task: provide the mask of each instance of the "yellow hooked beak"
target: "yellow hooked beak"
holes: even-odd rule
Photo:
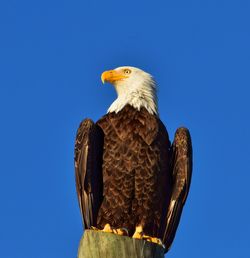
[[[108,82],[112,84],[113,83],[119,80],[121,80],[129,77],[125,75],[124,74],[122,71],[110,70],[108,71],[106,71],[102,73],[101,77],[102,83]]]

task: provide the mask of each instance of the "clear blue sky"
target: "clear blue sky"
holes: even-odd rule
[[[250,230],[250,213],[249,190],[250,170],[249,155],[250,109],[249,105],[250,83],[250,2],[245,0],[173,1],[105,1],[53,0],[33,1],[1,0],[0,5],[0,171],[0,258],[71,258],[76,257],[78,242],[82,233],[81,221],[76,197],[73,164],[73,152],[75,133],[82,118],[90,117],[95,120],[101,117],[115,98],[113,86],[101,84],[100,75],[104,70],[123,65],[137,66],[153,74],[159,85],[159,104],[160,116],[168,129],[172,140],[176,127],[184,125],[189,128],[193,137],[194,159],[193,179],[190,193],[176,238],[168,258],[250,258],[249,234]]]

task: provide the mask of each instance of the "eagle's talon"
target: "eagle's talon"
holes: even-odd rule
[[[164,249],[165,247],[161,239],[158,238],[145,235],[143,235],[142,239],[143,239],[149,242],[155,243],[163,247]]]
[[[143,235],[143,230],[142,226],[137,226],[135,231],[132,237],[132,238],[141,239],[142,239]]]
[[[117,228],[119,229],[115,229],[114,228],[113,233],[124,236],[129,236],[129,233],[127,229],[125,228]]]
[[[111,227],[110,224],[106,224],[103,229],[102,232],[109,233],[114,233],[114,231]]]
[[[133,238],[138,239],[142,239],[142,237],[143,237],[141,232],[135,232],[132,237]]]
[[[91,225],[90,229],[95,231],[99,231],[101,230],[96,227],[92,226]]]

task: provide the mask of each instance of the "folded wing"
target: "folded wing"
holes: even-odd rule
[[[165,222],[166,226],[163,239],[167,252],[168,251],[174,239],[175,235],[180,219],[183,207],[185,203],[189,190],[191,180],[192,172],[192,146],[190,134],[187,128],[180,128],[176,131],[174,141],[171,148],[171,160],[172,182],[172,191],[171,198]]]
[[[98,213],[103,197],[102,165],[103,143],[103,133],[100,127],[93,122],[93,121],[89,119],[85,119],[80,125],[77,132],[75,144],[75,173],[76,185],[78,200],[82,217],[83,222],[86,230],[92,226],[96,226]]]

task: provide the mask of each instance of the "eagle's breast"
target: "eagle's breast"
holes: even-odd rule
[[[145,194],[151,194],[150,198],[158,198],[157,202],[161,202],[158,197],[159,193],[162,189],[161,185],[164,180],[164,175],[167,176],[169,141],[166,129],[157,116],[150,114],[144,108],[139,111],[127,104],[119,113],[109,113],[99,120],[98,124],[102,129],[104,133],[103,173],[104,193],[104,201],[101,209],[101,213],[104,217],[108,215],[107,221],[114,221],[114,226],[123,226],[129,228],[129,225],[124,225],[126,218],[137,217],[135,213],[137,207],[140,207],[141,211],[150,213],[157,211],[157,207],[152,207],[152,201],[148,204],[142,202],[145,198]],[[156,204],[161,207],[160,203]]]

